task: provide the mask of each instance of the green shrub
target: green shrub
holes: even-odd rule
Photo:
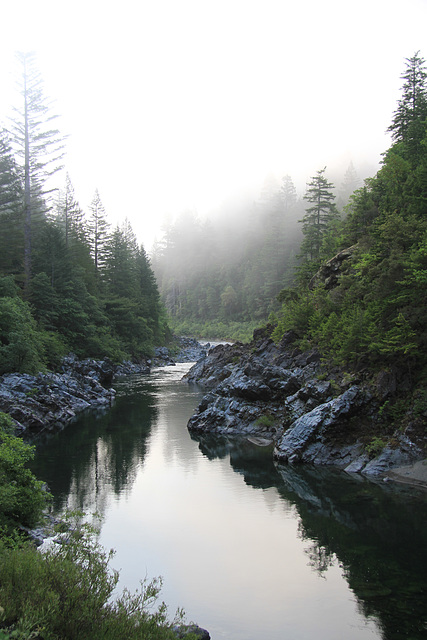
[[[0,302],[0,374],[13,371],[34,373],[43,368],[43,345],[40,332],[37,330],[35,321],[31,314],[30,305],[17,297],[1,297]]]
[[[275,422],[275,418],[270,414],[264,414],[256,419],[255,424],[258,426],[262,426],[268,428],[269,428],[273,426]]]
[[[375,436],[365,447],[365,450],[368,454],[371,459],[379,455],[383,450],[388,443],[380,437]]]
[[[113,552],[107,553],[96,541],[94,532],[85,525],[70,532],[63,544],[55,545],[54,549],[41,554],[29,543],[20,547],[10,546],[0,540],[0,601],[4,610],[2,626],[26,640],[35,632],[41,640],[93,640],[99,638],[106,640],[126,639],[163,640],[175,637],[170,626],[182,621],[183,613],[178,611],[173,623],[168,621],[166,604],[157,602],[162,582],[158,578],[148,583],[142,582],[139,590],[132,594],[126,590],[114,601],[112,597],[118,581],[118,573],[109,567]]]
[[[49,494],[43,490],[43,483],[37,479],[27,467],[28,461],[32,459],[34,454],[34,447],[24,443],[21,439],[13,435],[13,423],[7,414],[0,413],[0,526],[10,531],[21,525],[30,527],[36,525],[46,504]]]

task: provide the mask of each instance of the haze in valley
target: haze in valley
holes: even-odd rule
[[[18,0],[3,8],[4,31],[0,45],[0,120],[5,124],[18,97],[13,90],[18,70],[14,59],[15,51],[35,51],[47,97],[54,99],[53,111],[61,116],[56,125],[68,136],[65,164],[81,206],[87,209],[97,188],[111,223],[129,219],[140,241],[149,250],[164,223],[189,210],[203,219],[221,213],[227,217],[259,198],[267,179],[279,183],[284,175],[290,175],[301,198],[307,182],[317,170],[327,166],[327,177],[339,187],[351,163],[360,181],[375,173],[391,139],[386,132],[399,99],[405,60],[424,46],[427,4],[424,0],[361,0],[356,3],[343,3],[337,0],[288,2],[283,0],[215,0],[175,0],[103,2],[96,0],[67,2]],[[57,187],[63,187],[65,176],[56,176]]]

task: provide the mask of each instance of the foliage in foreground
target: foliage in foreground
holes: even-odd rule
[[[36,525],[50,495],[43,488],[43,482],[39,481],[27,467],[28,461],[32,459],[34,454],[34,448],[24,442],[19,438],[13,435],[13,424],[9,416],[0,412],[0,530],[7,531],[13,531],[20,525],[31,527]]]
[[[132,594],[125,589],[120,597],[113,599],[119,576],[109,565],[113,552],[108,553],[96,542],[95,533],[89,525],[74,526],[65,534],[61,534],[61,544],[56,544],[44,553],[40,553],[31,542],[23,542],[24,530],[35,526],[39,523],[50,496],[44,489],[43,485],[26,466],[34,453],[34,448],[13,435],[13,423],[8,415],[0,412],[0,640],[84,640],[124,638],[128,639],[161,640],[176,637],[172,631],[172,623],[168,622],[166,605],[162,603],[155,608],[161,586],[161,579],[141,583],[141,588]],[[177,612],[174,623],[182,621],[182,612]]]
[[[118,598],[112,599],[118,582],[118,573],[109,567],[113,552],[106,552],[96,541],[94,533],[88,525],[83,525],[65,535],[62,543],[42,553],[29,544],[14,544],[9,540],[0,538],[0,628],[0,638],[27,640],[92,640],[96,639],[115,640],[122,638],[129,640],[165,640],[176,637],[171,626],[182,620],[182,612],[178,611],[173,622],[168,621],[166,604],[158,602],[161,580],[156,579],[148,583],[144,580],[133,594],[126,590]]]

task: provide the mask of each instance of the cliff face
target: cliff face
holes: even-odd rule
[[[293,345],[294,335],[286,334],[280,344],[275,344],[269,337],[268,330],[255,332],[251,345],[219,345],[195,365],[186,376],[187,382],[196,382],[208,391],[188,424],[189,430],[195,434],[211,433],[249,438],[261,444],[273,444],[273,456],[279,461],[291,463],[301,462],[337,466],[350,472],[378,475],[394,467],[411,463],[425,456],[426,439],[418,435],[425,432],[416,421],[408,422],[404,431],[400,430],[379,438],[381,406],[396,389],[395,377],[386,384],[387,376],[385,372],[377,377],[377,383],[336,371],[330,376],[326,375],[316,351],[302,353]]]

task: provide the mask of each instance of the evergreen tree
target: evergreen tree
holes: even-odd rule
[[[25,283],[27,287],[31,276],[32,248],[32,233],[33,219],[36,213],[45,213],[44,198],[47,193],[45,188],[46,180],[62,167],[61,162],[63,155],[63,141],[57,129],[51,128],[53,120],[58,117],[50,114],[50,106],[44,98],[41,77],[36,67],[34,54],[28,53],[20,53],[18,57],[22,73],[20,85],[20,93],[22,97],[21,107],[14,110],[17,115],[14,121],[13,130],[14,136],[22,162],[24,181],[24,234],[25,246],[24,253]]]
[[[23,191],[18,167],[13,156],[8,134],[4,129],[0,133],[0,272],[17,274],[22,272],[24,240],[23,231]]]
[[[282,183],[280,189],[280,198],[283,208],[285,215],[289,213],[295,205],[297,201],[297,195],[294,183],[289,175],[285,175],[282,179]]]
[[[337,201],[337,206],[341,211],[348,203],[353,192],[360,187],[361,181],[357,174],[357,173],[352,162],[351,161],[345,173],[343,183],[339,189]]]
[[[324,237],[331,222],[338,218],[338,213],[335,203],[335,196],[332,192],[334,185],[327,180],[325,176],[326,167],[318,171],[308,184],[304,198],[312,205],[307,208],[304,216],[301,221],[304,238],[300,250],[300,256],[304,258],[305,262],[315,262],[319,260],[323,237]]]
[[[67,172],[66,177],[64,190],[60,191],[57,203],[57,221],[64,230],[65,240],[65,244],[68,249],[72,245],[73,241],[79,240],[83,240],[85,232],[83,220],[84,216],[83,212],[76,199],[74,189],[68,173]]]
[[[136,297],[137,293],[136,260],[138,249],[136,238],[128,220],[125,220],[124,224],[116,227],[105,246],[105,280],[107,284],[108,291],[110,295],[129,297],[129,298]]]
[[[425,67],[425,60],[419,56],[417,51],[412,57],[406,60],[406,69],[402,76],[404,83],[402,89],[402,96],[398,103],[392,122],[388,129],[391,133],[394,141],[405,143],[414,167],[422,151],[421,144],[426,132],[427,106],[427,71]]]
[[[100,273],[105,264],[106,254],[105,250],[108,239],[109,224],[106,218],[105,210],[97,188],[93,199],[89,208],[90,212],[87,226],[88,232],[89,243],[94,264],[96,278],[99,284]]]

